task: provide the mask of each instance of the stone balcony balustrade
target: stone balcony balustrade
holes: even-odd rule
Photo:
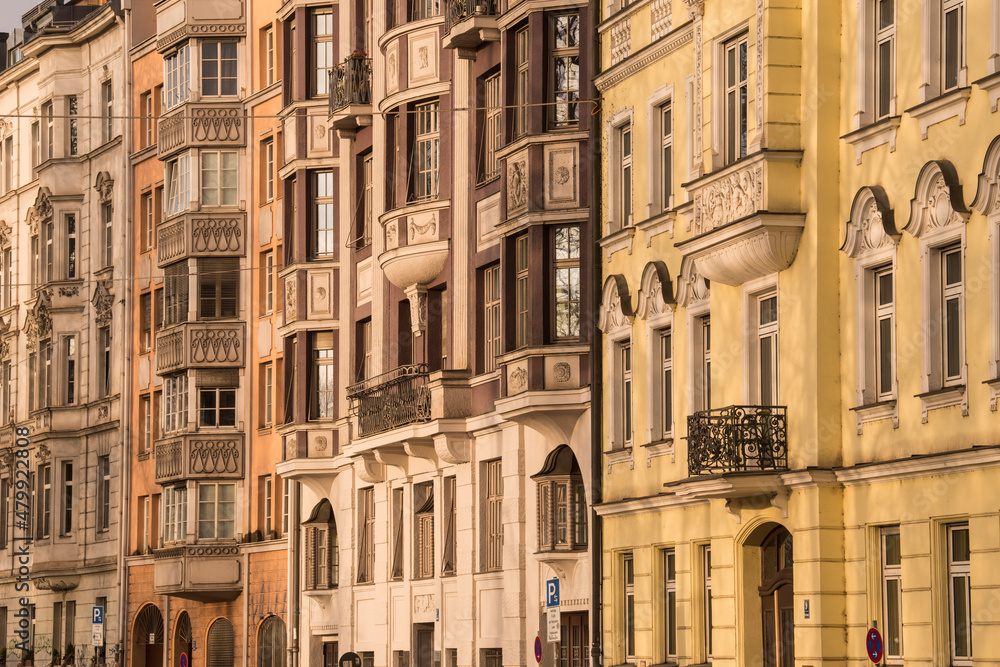
[[[157,226],[157,264],[161,267],[174,262],[192,257],[208,256],[217,257],[243,257],[246,251],[246,214],[242,212],[212,213],[191,212]]]
[[[156,341],[157,359],[157,372],[163,374],[187,368],[240,368],[244,367],[246,332],[246,324],[242,322],[186,322],[157,333]]]
[[[158,121],[157,150],[159,159],[163,160],[176,153],[192,148],[237,148],[245,145],[247,121],[242,103],[238,99],[228,102],[195,103],[186,102],[168,112]]]
[[[203,433],[188,433],[156,441],[154,450],[156,483],[161,484],[190,479],[242,479],[244,472],[244,435],[240,433],[209,434]]]

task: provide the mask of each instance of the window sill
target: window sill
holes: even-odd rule
[[[990,401],[990,410],[994,412],[998,410],[998,402],[1000,402],[1000,377],[982,382],[987,385],[989,389]]]
[[[143,453],[139,453],[137,456],[137,460],[140,461],[145,461],[149,459],[150,457],[150,452],[145,452]]]
[[[856,415],[858,436],[862,435],[864,423],[888,419],[892,419],[894,429],[899,427],[898,407],[897,402],[894,398],[893,400],[877,402],[850,408]]]
[[[626,248],[629,255],[631,255],[634,235],[636,230],[636,226],[628,226],[606,236],[598,242],[605,250],[607,254],[607,259],[610,260],[613,254]]]
[[[907,109],[906,113],[918,120],[920,127],[922,140],[926,140],[928,136],[928,127],[958,116],[960,126],[965,124],[967,103],[971,93],[971,86],[966,86],[952,91]]]
[[[998,102],[1000,102],[1000,70],[984,77],[973,82],[973,84],[988,93],[990,101],[991,112],[995,113],[998,108]]]
[[[945,387],[915,395],[921,402],[921,409],[922,423],[928,423],[928,412],[931,410],[960,405],[962,409],[962,416],[968,416],[968,394],[966,384]]]
[[[892,116],[845,134],[841,138],[854,147],[856,155],[856,164],[861,166],[863,153],[888,143],[890,153],[895,151],[896,137],[901,120],[901,116]]]
[[[674,226],[676,215],[674,210],[668,210],[635,224],[635,228],[641,231],[645,234],[647,242],[646,248],[651,247],[651,242],[653,237],[666,233],[670,238],[674,238]]]
[[[612,466],[617,464],[628,463],[630,471],[634,469],[633,453],[631,447],[625,447],[623,448],[617,448],[604,452],[607,459],[607,474],[611,473]]]
[[[675,456],[674,441],[672,436],[661,440],[642,445],[646,452],[646,460],[647,468],[651,467],[651,462],[653,458],[669,456],[671,464],[675,462]]]

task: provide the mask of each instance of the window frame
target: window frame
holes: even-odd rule
[[[872,119],[876,122],[895,115],[896,107],[896,26],[897,0],[871,0],[872,15],[872,47],[871,56],[874,66],[872,75],[874,80],[871,96]],[[892,21],[882,25],[880,13],[883,3],[892,3]],[[882,53],[882,46],[887,46],[889,64],[886,72],[882,72],[886,54]],[[888,82],[884,77],[888,73]],[[870,48],[866,45],[859,48]]]
[[[901,556],[901,548],[900,529],[899,525],[880,527],[879,533],[880,588],[881,598],[880,608],[885,660],[886,664],[903,664],[902,585],[902,576],[901,557],[900,562],[889,562],[889,552],[888,541],[894,537],[896,544],[896,555]],[[898,619],[895,629],[891,628],[889,623],[890,613],[889,606],[891,597],[895,597]],[[894,632],[899,644],[898,653],[894,647],[892,638]],[[891,595],[889,582],[895,582],[895,596]]]
[[[500,161],[496,154],[502,144],[503,129],[502,122],[502,97],[501,72],[495,72],[483,78],[482,88],[483,92],[483,106],[482,123],[483,139],[481,145],[480,173],[477,185],[483,185],[497,179],[501,175]]]
[[[515,288],[515,333],[514,348],[521,348],[527,346],[529,342],[530,305],[529,272],[530,261],[529,257],[528,234],[521,234],[513,239],[514,260],[513,264]]]
[[[218,40],[211,39],[200,41],[200,73],[200,90],[202,97],[218,98],[223,97],[233,97],[239,94],[240,71],[240,43],[232,40]],[[208,49],[213,46],[217,49],[214,56],[208,53]],[[228,63],[233,72],[231,76],[226,76]],[[207,72],[212,64],[215,68],[214,75]],[[214,92],[209,92],[210,86],[214,86]],[[227,86],[231,86],[231,92],[227,92]]]
[[[485,541],[483,568],[488,572],[502,571],[503,567],[503,520],[502,509],[504,490],[502,460],[498,458],[482,462],[483,474],[482,481],[483,485]]]
[[[238,423],[237,389],[232,387],[198,387],[198,428],[236,428]],[[223,423],[223,417],[230,412],[232,423]],[[222,404],[224,397],[231,397],[231,406]],[[205,398],[213,399],[212,405],[205,406]],[[206,415],[213,415],[212,420],[206,420]]]
[[[113,111],[114,97],[113,80],[109,78],[102,81],[100,89],[102,113],[102,121],[101,125],[102,135],[102,143],[106,143],[110,141],[114,138],[114,109]]]
[[[489,373],[496,371],[498,367],[497,359],[502,353],[502,305],[500,265],[494,264],[486,267],[482,270],[483,280],[483,330],[484,334],[483,351],[483,373]]]
[[[677,588],[676,565],[676,552],[673,546],[659,549],[662,582],[663,580],[661,605],[662,630],[663,634],[662,641],[663,663],[676,663],[678,654],[677,645],[678,624],[677,620]]]
[[[579,13],[571,12],[549,15],[549,77],[548,94],[552,104],[550,119],[548,124],[551,129],[573,128],[579,124],[579,106],[581,74],[580,49],[581,30]],[[573,77],[567,72],[567,87],[561,91],[557,86],[559,62],[568,60],[571,68],[573,58],[575,62],[577,84],[575,89],[568,83]],[[571,22],[575,17],[576,25],[575,45],[572,39],[568,39],[565,45],[559,46],[559,20],[570,19],[571,23],[567,25],[567,34],[571,36],[573,29]],[[561,117],[561,108],[565,108],[565,116]],[[560,100],[564,95],[565,101]]]
[[[191,46],[185,43],[171,53],[164,56],[164,80],[165,84],[162,92],[164,111],[168,111],[186,101],[190,98],[191,86]]]
[[[238,509],[237,489],[235,482],[197,482],[198,495],[197,534],[199,540],[228,540],[236,538],[236,529]],[[231,505],[232,519],[219,518],[224,505]],[[221,493],[223,489],[231,490],[233,499],[223,499]],[[214,489],[213,497],[206,499],[208,489]],[[207,513],[206,508],[211,508],[211,518],[206,518]],[[231,527],[226,530],[227,525]]]
[[[357,584],[372,584],[375,580],[374,572],[375,562],[374,534],[375,516],[374,487],[370,486],[358,489],[359,534]]]
[[[335,204],[335,195],[337,184],[334,178],[332,170],[318,170],[310,173],[310,187],[312,191],[313,199],[311,226],[311,238],[310,259],[319,260],[334,258],[338,252],[336,245],[337,223],[337,214]]]
[[[779,290],[776,281],[776,275],[761,280],[745,284],[743,290],[744,296],[746,343],[745,390],[744,394],[749,404],[769,407],[780,405],[779,380],[780,361],[779,328],[780,306]],[[774,299],[774,320],[762,321],[764,303]],[[765,340],[769,346],[771,358],[767,360],[763,351]],[[764,394],[769,389],[769,396]]]
[[[750,65],[749,52],[749,32],[744,30],[726,38],[720,42],[720,54],[722,58],[721,113],[722,165],[730,165],[747,156],[749,152],[749,136],[750,128],[749,113],[751,96],[749,82]],[[739,70],[741,50],[746,70]],[[732,68],[736,68],[735,75]]]
[[[60,487],[61,511],[60,529],[59,536],[64,537],[72,536],[73,531],[74,505],[74,465],[72,460],[63,460],[60,464],[61,489]]]
[[[164,167],[165,174],[166,194],[164,205],[165,217],[170,218],[185,212],[189,210],[191,202],[191,154],[186,152],[178,155],[166,161]]]
[[[635,662],[635,585],[634,556],[632,552],[621,554],[622,590],[622,648],[624,652],[624,662],[627,664]]]
[[[310,52],[310,73],[310,97],[327,97],[330,93],[330,73],[337,64],[335,58],[334,41],[333,11],[330,7],[322,8],[312,8],[309,12],[309,31],[312,42],[312,48]],[[321,25],[320,16],[327,16],[328,26]],[[328,28],[329,32],[319,32]]]
[[[577,224],[551,226],[552,262],[552,271],[551,275],[552,285],[552,308],[551,313],[552,339],[556,341],[575,340],[580,338],[582,307],[582,244],[581,227]],[[568,308],[569,328],[565,334],[561,329],[559,323],[560,317],[559,313],[561,304],[566,304]],[[566,272],[568,278],[566,294],[567,298],[560,298],[560,272]],[[563,248],[559,238],[560,234],[563,230],[568,230],[569,236]],[[572,304],[576,304],[575,326],[572,310]],[[559,253],[566,253],[562,258]],[[572,238],[575,234],[575,244]]]
[[[954,533],[961,531],[966,531],[966,546],[970,547],[968,523],[954,523],[945,525],[947,578],[946,583],[947,593],[948,639],[950,660],[953,667],[972,665],[973,661],[971,598],[971,554],[969,560],[956,559],[954,551]],[[968,627],[966,631],[966,639],[968,643],[968,655],[960,655],[956,653],[957,645],[957,613],[955,596],[956,582],[964,578],[965,610],[965,615],[968,620]]]
[[[202,207],[237,207],[240,202],[240,165],[239,152],[235,150],[201,150],[199,162],[200,166],[200,190],[201,198],[200,203]],[[231,185],[226,184],[227,176],[231,178]],[[215,165],[208,164],[214,158]],[[208,185],[213,179],[216,185]]]
[[[524,26],[514,32],[514,56],[515,74],[513,120],[512,125],[512,134],[515,139],[524,136],[528,133],[528,122],[530,97],[529,74],[528,70],[529,60],[529,26]]]
[[[413,105],[414,122],[414,133],[413,166],[412,171],[414,175],[413,190],[413,197],[415,201],[437,198],[440,193],[440,101],[435,99]]]

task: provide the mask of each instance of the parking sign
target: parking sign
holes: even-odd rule
[[[546,607],[558,607],[560,604],[560,596],[559,579],[557,578],[546,581]]]

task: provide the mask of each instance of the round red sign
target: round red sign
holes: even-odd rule
[[[883,655],[883,644],[881,636],[879,632],[875,627],[868,630],[867,639],[867,652],[869,659],[874,663],[880,663]]]

